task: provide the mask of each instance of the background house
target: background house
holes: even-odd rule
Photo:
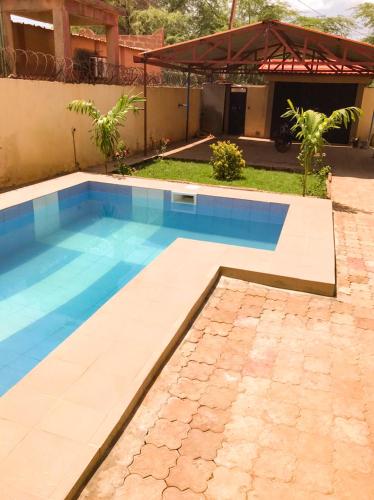
[[[39,52],[54,55],[54,40],[53,25],[45,23],[43,26],[31,20],[12,16],[11,20],[14,40],[14,48],[28,51]],[[78,61],[85,58],[99,58],[102,62],[106,62],[108,54],[106,36],[97,34],[91,29],[87,27],[82,27],[76,32],[70,34],[71,42],[71,56],[73,60]],[[164,33],[162,29],[151,35],[119,35],[119,65],[127,68],[132,67],[142,67],[142,65],[134,62],[133,56],[146,50],[156,49],[164,46]],[[149,71],[159,73],[160,69],[156,67],[151,67]]]
[[[74,61],[74,71],[78,81],[82,81],[82,72],[89,72],[91,83],[95,77],[106,77],[108,73],[113,82],[124,67],[133,68],[137,66],[133,61],[133,56],[145,50],[160,48],[164,43],[164,35],[162,30],[152,35],[144,36],[123,36],[119,34],[118,20],[123,11],[101,0],[0,0],[0,48],[3,52],[8,73],[16,75],[21,72],[26,76],[39,75],[44,63],[48,67],[45,71],[47,76],[56,74],[58,78],[66,81],[69,70],[72,66],[70,61]],[[100,27],[104,35],[97,35],[89,28],[93,26]],[[150,72],[161,73],[158,68],[150,68]]]

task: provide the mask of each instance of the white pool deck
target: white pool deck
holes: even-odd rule
[[[279,287],[326,295],[335,294],[335,260],[332,205],[330,200],[325,200],[221,187],[199,186],[194,187],[188,184],[135,178],[120,179],[85,173],[77,173],[8,192],[0,195],[0,210],[89,180],[142,187],[286,204],[290,206],[276,250],[268,251],[179,238],[92,316],[66,340],[0,399],[0,495],[2,500],[34,499],[53,500],[72,497],[79,489],[99,458],[104,454],[115,434],[124,424],[167,357],[173,350],[218,278],[221,274]]]

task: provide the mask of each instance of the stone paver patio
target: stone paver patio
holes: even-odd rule
[[[85,499],[115,498],[136,500],[259,499],[314,499],[365,500],[374,499],[374,191],[373,180],[357,171],[354,178],[348,172],[334,178],[333,187],[338,289],[337,299],[280,290],[223,277],[182,343],[165,367],[121,436],[80,496]]]

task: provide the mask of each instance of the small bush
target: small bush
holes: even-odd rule
[[[113,157],[115,163],[117,168],[117,172],[125,176],[125,175],[129,176],[133,174],[135,170],[133,167],[127,164],[126,159],[130,152],[126,145],[121,140],[118,146],[117,150]]]
[[[326,196],[326,183],[328,175],[331,173],[331,167],[328,165],[326,165],[326,153],[314,155],[312,162],[312,171],[308,173],[309,177],[313,176],[313,181],[309,183],[306,190],[306,194],[314,196],[318,193],[323,193],[324,196]]]
[[[171,140],[171,139],[167,137],[164,137],[160,139],[159,146],[157,150],[157,153],[158,157],[162,158],[165,153],[166,153],[168,145],[170,144]]]
[[[245,166],[245,162],[242,155],[242,151],[234,144],[229,141],[219,141],[216,143],[211,145],[212,155],[210,162],[213,167],[213,177],[216,179],[230,181],[241,178],[242,174],[242,170]]]

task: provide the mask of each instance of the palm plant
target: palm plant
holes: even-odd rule
[[[340,109],[333,111],[329,117],[323,113],[315,111],[311,109],[307,110],[300,109],[295,107],[291,100],[288,100],[288,110],[281,116],[295,122],[290,130],[295,133],[297,139],[301,141],[300,152],[298,156],[299,163],[303,169],[303,196],[305,196],[307,189],[307,176],[312,170],[314,159],[322,155],[323,149],[327,142],[324,136],[330,129],[337,129],[343,126],[347,128],[349,123],[354,121],[361,115],[362,110],[356,107],[349,107]]]
[[[138,96],[122,95],[118,100],[112,109],[109,110],[106,114],[102,114],[96,107],[93,101],[78,100],[74,100],[68,105],[68,109],[83,115],[87,115],[92,119],[91,138],[93,142],[104,156],[105,162],[105,169],[107,174],[107,163],[116,154],[118,145],[121,138],[120,135],[119,127],[123,126],[127,115],[130,111],[136,113],[140,108],[136,105],[146,100],[142,97]]]

